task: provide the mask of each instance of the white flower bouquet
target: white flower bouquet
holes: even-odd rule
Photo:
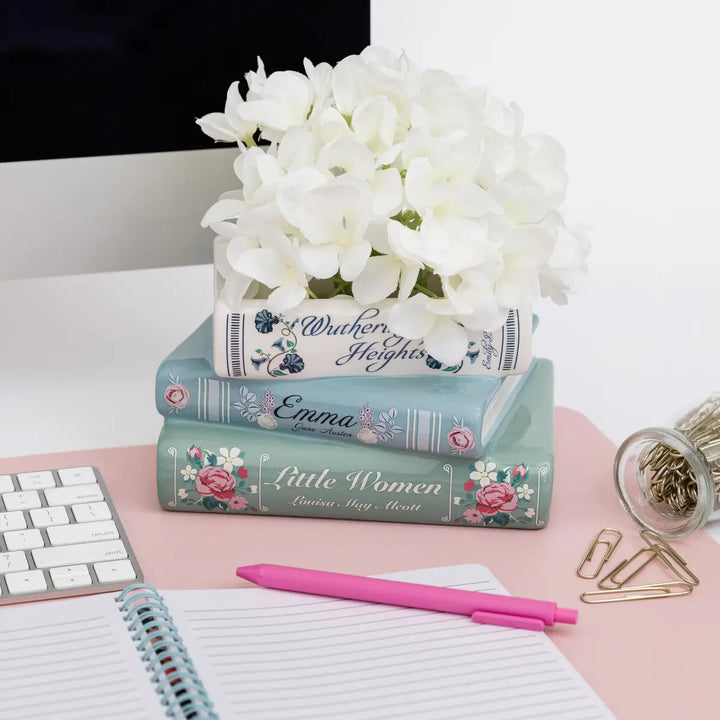
[[[222,250],[216,262],[228,306],[237,306],[244,298],[263,297],[269,313],[286,313],[306,299],[352,296],[361,307],[385,301],[389,330],[403,338],[422,339],[427,353],[446,365],[460,362],[468,350],[468,331],[492,331],[502,326],[510,309],[530,307],[542,295],[562,304],[584,273],[587,244],[567,230],[559,210],[567,185],[563,148],[548,135],[523,133],[523,117],[517,105],[504,103],[486,90],[441,70],[419,70],[405,55],[370,46],[360,54],[347,57],[334,66],[304,62],[305,74],[284,70],[267,75],[262,64],[246,75],[247,91],[243,99],[237,81],[228,90],[224,112],[209,113],[197,121],[204,132],[217,141],[237,143],[241,151],[233,166],[241,187],[226,193],[206,212],[201,225],[212,228]]]

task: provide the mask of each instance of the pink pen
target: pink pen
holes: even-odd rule
[[[267,564],[237,567],[236,575],[263,587],[324,596],[458,614],[469,615],[474,622],[541,631],[557,622],[575,624],[578,617],[577,610],[559,607],[553,602],[418,584],[368,577]]]

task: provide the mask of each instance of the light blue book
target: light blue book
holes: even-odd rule
[[[552,491],[553,463],[553,374],[551,361],[537,359],[499,432],[480,458],[455,457],[449,458],[366,445],[338,443],[321,436],[268,432],[254,424],[241,427],[173,417],[166,419],[157,447],[157,485],[160,505],[167,510],[374,520],[449,525],[483,526],[537,529],[547,524]]]
[[[209,318],[161,363],[156,378],[156,406],[161,416],[257,428],[270,434],[284,433],[332,439],[350,444],[367,445],[448,456],[478,457],[501,426],[507,411],[529,373],[501,377],[452,375],[393,377],[352,377],[273,381],[272,379],[222,378],[214,374],[212,359],[212,318]]]

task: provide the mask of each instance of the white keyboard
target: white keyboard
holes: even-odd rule
[[[101,476],[96,468],[87,466],[0,475],[0,605],[28,601],[119,590],[134,582],[143,582],[142,573]]]

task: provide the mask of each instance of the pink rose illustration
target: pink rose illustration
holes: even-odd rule
[[[528,470],[524,464],[521,464],[514,467],[512,472],[513,478],[518,476],[523,480],[527,474]]]
[[[506,512],[510,512],[517,507],[518,500],[514,490],[510,485],[502,482],[491,483],[482,487],[477,491],[476,496],[477,503],[476,507],[479,512],[486,516],[490,516],[495,514],[500,511]]]
[[[234,496],[235,478],[227,472],[224,468],[211,466],[207,466],[200,471],[195,481],[195,488],[200,495],[207,496],[211,496],[220,501],[227,501]]]
[[[188,451],[188,455],[190,460],[200,460],[202,457],[202,450],[196,446],[192,446]]]
[[[236,495],[229,500],[229,507],[234,510],[244,510],[248,505],[247,499],[243,496]]]
[[[186,387],[177,383],[169,384],[165,391],[164,396],[167,403],[173,408],[178,410],[187,407],[189,403],[189,393]]]
[[[468,428],[464,426],[456,426],[450,430],[447,436],[448,443],[451,449],[460,452],[468,451],[473,449],[476,441],[474,433]]]

